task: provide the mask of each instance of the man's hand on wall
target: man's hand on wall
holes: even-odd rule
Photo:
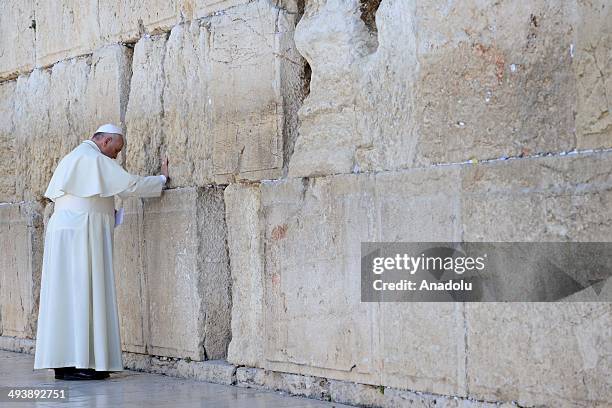
[[[167,184],[169,180],[168,163],[169,163],[168,158],[165,154],[161,159],[161,173],[165,176],[167,180],[166,182]]]

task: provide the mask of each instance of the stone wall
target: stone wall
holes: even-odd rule
[[[612,120],[610,115],[612,35],[611,7],[605,0],[537,0],[532,2],[365,0],[188,0],[94,4],[69,0],[44,2],[7,0],[0,5],[0,190],[1,265],[0,312],[1,344],[18,344],[35,336],[44,221],[53,208],[42,196],[57,161],[105,121],[124,125],[127,144],[119,159],[131,173],[158,174],[161,153],[169,154],[171,183],[161,199],[128,199],[126,221],[115,233],[116,269],[123,346],[128,367],[210,380],[232,384],[285,390],[299,395],[376,406],[491,406],[498,403],[553,406],[605,406],[612,401],[612,307],[607,303],[520,304],[404,303],[360,303],[359,269],[361,241],[609,241],[612,231]],[[229,364],[205,362],[225,358]]]

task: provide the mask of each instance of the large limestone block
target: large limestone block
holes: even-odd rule
[[[34,43],[36,31],[36,24],[34,18],[34,0],[7,0],[0,3],[0,80],[16,77],[18,74],[30,71],[34,67],[35,51],[35,47]]]
[[[115,42],[136,42],[144,33],[151,34],[157,34],[170,31],[175,25],[185,20],[191,20],[193,16],[194,0],[151,1],[138,0],[120,1],[101,1],[97,16],[100,27],[100,42],[104,44]]]
[[[124,124],[129,94],[130,80],[132,73],[132,66],[133,50],[127,47],[119,45],[111,45],[96,49],[92,55],[90,71],[88,79],[86,95],[86,114],[85,129],[86,135],[92,134],[99,125],[105,123],[110,123]]]
[[[0,84],[0,115],[3,119],[0,123],[0,173],[2,176],[0,179],[0,202],[10,202],[15,201],[15,161],[16,153],[14,147],[14,127],[13,123],[14,105],[14,101],[16,85],[16,81],[8,81]]]
[[[143,272],[145,267],[143,225],[143,201],[135,197],[123,201],[124,214],[124,223],[115,229],[114,240],[114,251],[113,255],[115,279],[122,345],[124,351],[139,353],[146,353],[149,326],[148,305],[148,292],[146,288],[145,274]]]
[[[486,400],[512,400],[523,406],[547,406],[564,407],[587,406],[605,406],[609,405],[612,386],[610,371],[612,356],[612,308],[610,303],[555,303],[467,304],[467,379],[471,397]]]
[[[205,316],[202,320],[204,327],[204,347],[207,359],[213,360],[226,358],[228,345],[231,337],[231,276],[229,266],[229,257],[227,247],[227,228],[225,220],[225,212],[222,188],[198,189],[197,207],[198,249],[197,265],[201,273],[201,291]]]
[[[17,200],[41,197],[45,190],[52,174],[52,170],[58,155],[55,151],[61,148],[61,144],[39,143],[49,131],[49,107],[46,101],[50,101],[50,79],[51,75],[49,71],[36,69],[29,75],[23,75],[18,78],[15,92],[14,111],[13,116],[16,158],[15,165],[15,173],[20,175],[16,180],[15,190]],[[52,157],[49,153],[55,153]]]
[[[90,53],[94,48],[99,37],[98,10],[98,3],[90,0],[85,1],[73,0],[49,0],[45,1],[36,1],[35,6],[36,28],[36,65],[40,67],[48,66],[64,59]]]
[[[418,4],[416,12],[417,24],[420,40],[418,47],[420,57],[416,96],[419,107],[417,118],[419,129],[418,163],[445,162],[459,162],[474,158],[490,158],[575,149],[574,118],[576,88],[570,51],[573,42],[574,8],[571,2],[541,0],[528,3],[529,7],[518,7],[512,3],[465,2],[445,7],[442,2],[432,1]]]
[[[492,242],[559,241],[609,242],[612,232],[612,214],[607,203],[611,195],[612,181],[612,155],[608,152],[555,157],[548,157],[503,161],[484,165],[468,166],[464,168],[462,178],[462,228],[464,241],[488,241]]]
[[[467,396],[467,390],[465,382],[466,354],[464,331],[464,305],[459,303],[381,303],[380,312],[381,359],[383,366],[380,383],[386,386],[401,389],[425,391],[441,394],[459,396]]]
[[[124,346],[126,350],[173,357],[187,357],[196,360],[225,358],[230,337],[231,287],[226,242],[225,212],[221,190],[189,188],[165,191],[160,199],[131,199],[127,201],[126,225],[118,227],[117,232],[115,265],[117,270],[117,284],[124,287],[118,291],[118,302],[122,313],[121,324],[125,331]]]
[[[53,171],[60,159],[83,140],[89,138],[100,124],[109,122],[120,123],[124,116],[128,92],[127,88],[130,70],[131,52],[128,48],[118,45],[98,49],[91,57],[62,61],[54,65],[50,70],[36,69],[30,74],[20,76],[17,80],[13,109],[14,139],[16,155],[16,173],[21,175],[16,181],[16,198],[30,200],[40,198],[45,191]]]
[[[354,165],[350,169],[356,172],[410,167],[413,163],[417,140],[417,126],[416,119],[419,100],[415,98],[417,69],[419,65],[417,46],[418,32],[414,15],[416,2],[394,1],[381,2],[376,15],[376,25],[378,32],[368,29],[365,46],[361,45],[365,57],[354,65],[360,69],[356,100],[357,121],[355,126],[358,140],[354,153]],[[376,3],[370,0],[369,4]]]
[[[262,366],[264,340],[262,336],[263,328],[264,279],[263,274],[264,265],[263,258],[264,243],[263,238],[263,214],[261,208],[261,198],[258,186],[231,184],[225,189],[224,194],[228,235],[228,245],[231,269],[232,287],[232,339],[228,349],[228,361],[234,364],[255,367]]]
[[[163,35],[142,38],[135,46],[130,95],[126,114],[128,147],[126,157],[127,168],[133,172],[159,173],[161,153],[168,154],[171,161],[171,183],[178,186],[211,184],[212,180],[212,140],[207,93],[209,74],[208,60],[206,60],[208,31],[206,27],[200,27],[200,22],[175,26],[169,36]]]
[[[460,240],[461,236],[460,182],[461,178],[460,168],[454,166],[422,169],[415,169],[405,172],[383,172],[376,175],[376,187],[379,197],[381,214],[380,221],[380,241],[386,242],[407,241],[417,241],[441,242]]]
[[[373,304],[360,304],[359,267],[354,264],[359,261],[359,240],[374,240],[378,231],[370,210],[374,205],[374,185],[370,177],[344,177],[341,183],[329,179],[272,183],[262,185],[262,207],[266,215],[265,236],[265,291],[267,300],[264,311],[265,325],[265,368],[280,371],[337,377],[371,383],[377,377],[380,357],[378,344],[377,307]]]
[[[304,68],[293,44],[292,37],[296,16],[265,1],[255,1],[200,20],[175,26],[169,35],[143,37],[135,46],[131,91],[126,119],[129,140],[146,149],[128,151],[127,162],[130,169],[151,172],[159,170],[159,153],[167,152],[173,164],[171,168],[172,186],[205,185],[215,182],[226,183],[234,179],[255,179],[280,177],[285,163],[285,145],[291,146],[295,137],[296,125],[294,112],[301,99],[294,89],[301,89],[301,75]]]
[[[463,342],[463,313],[461,307],[453,304],[421,304],[381,305],[360,302],[360,242],[365,241],[457,240],[460,236],[459,173],[458,169],[437,169],[388,174],[327,177],[301,181],[264,182],[261,186],[261,205],[264,216],[265,261],[264,282],[264,368],[281,371],[375,384],[442,393],[465,394],[463,362],[465,357]],[[242,231],[245,240],[253,232],[245,227]],[[255,312],[238,318],[248,321]]]
[[[304,15],[296,27],[295,40],[299,51],[306,59],[312,69],[310,92],[299,112],[301,125],[289,169],[290,176],[299,176],[350,172],[354,165],[354,156],[357,146],[364,145],[361,134],[356,133],[357,119],[362,113],[355,102],[360,74],[359,64],[366,62],[364,56],[369,54],[368,42],[369,36],[366,26],[360,19],[358,0],[344,1],[332,0],[326,2],[318,1],[308,2]]]
[[[149,174],[157,173],[160,166],[160,149],[163,139],[162,133],[163,105],[162,95],[163,87],[163,61],[166,40],[165,36],[148,36],[141,39],[135,46],[133,55],[132,74],[129,90],[129,99],[125,116],[126,124],[126,145],[125,149],[126,167],[128,171]]]
[[[381,384],[401,389],[420,390],[449,395],[465,396],[465,357],[463,305],[456,303],[381,303],[379,315],[379,327],[382,367]],[[460,170],[455,167],[433,169],[416,169],[406,173],[381,173],[376,176],[376,191],[379,198],[380,228],[381,237],[376,240],[382,242],[439,241],[444,242],[461,240]],[[358,269],[360,265],[357,261],[353,267]]]
[[[27,202],[18,204],[0,204],[0,333],[4,336],[10,336],[33,339],[36,334],[42,263],[43,245],[43,230],[42,207],[37,202]]]
[[[165,50],[163,70],[163,133],[167,138],[167,151],[172,161],[171,174],[173,185],[202,185],[210,183],[213,169],[213,153],[211,125],[211,115],[209,89],[212,79],[210,62],[208,58],[210,33],[208,28],[196,22],[190,25],[183,24],[175,27],[168,38]]]
[[[291,98],[293,86],[300,88],[298,78],[303,67],[300,59],[291,40],[296,22],[296,15],[275,7],[265,1],[257,1],[242,7],[235,7],[211,19],[211,79],[209,95],[214,141],[213,152],[214,173],[218,182],[230,180],[234,174],[247,179],[277,178],[281,175],[283,164],[283,139],[291,136],[284,120],[287,104],[284,98]]]
[[[597,406],[610,399],[610,361],[612,354],[612,342],[609,335],[612,319],[612,310],[607,303],[503,304],[471,304],[466,307],[467,335],[467,378],[470,397],[489,400],[515,400],[522,405],[552,404],[556,406]],[[608,242],[612,234],[612,215],[608,207],[612,185],[610,153],[601,153],[505,161],[484,165],[465,167],[462,177],[462,217],[463,239],[467,241],[532,241],[536,242],[559,241]]]
[[[579,13],[576,44],[572,52],[575,56],[575,67],[577,78],[577,98],[576,127],[578,148],[612,148],[612,76],[612,23],[612,7],[604,0],[586,2],[578,1],[577,4]]]
[[[230,336],[231,295],[229,269],[226,250],[226,236],[222,192],[215,189],[189,189],[166,190],[161,198],[145,199],[131,198],[123,202],[126,209],[125,224],[117,228],[115,238],[115,258],[123,347],[127,351],[173,357],[188,357],[195,360],[225,358]]]
[[[102,2],[65,0],[51,0],[53,1],[36,2],[35,10],[36,22],[36,66],[47,66],[65,59],[90,54],[100,47],[110,44],[135,42],[144,35],[152,35],[170,31],[175,25],[193,18],[195,4],[193,0],[154,1],[134,0],[118,2],[106,1]]]

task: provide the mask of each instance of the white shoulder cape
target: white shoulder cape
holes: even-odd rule
[[[138,182],[139,177],[131,174],[126,171],[114,160],[101,153],[93,141],[85,140],[61,160],[55,170],[44,196],[54,201],[59,197],[65,194],[69,194],[81,197],[88,197],[97,195],[104,197],[114,196],[131,187]]]

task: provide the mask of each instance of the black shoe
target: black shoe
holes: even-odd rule
[[[59,368],[54,368],[55,374],[55,379],[64,379],[66,373],[69,373],[74,371],[75,369],[75,367],[57,367]]]
[[[92,369],[77,369],[72,372],[68,372],[64,373],[64,380],[70,381],[87,380],[95,380],[102,379],[96,371]]]

